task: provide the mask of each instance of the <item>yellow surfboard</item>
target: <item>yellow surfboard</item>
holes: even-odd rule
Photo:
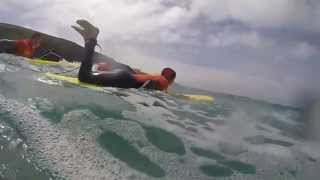
[[[66,76],[52,73],[48,72],[47,74],[46,72],[46,76],[52,79],[63,81],[71,84],[87,88],[97,91],[103,92],[107,92],[105,88],[103,86],[99,86],[91,84],[81,82],[75,77]],[[187,94],[169,94],[171,95],[184,98],[189,100],[196,101],[204,102],[209,103],[213,103],[214,101],[214,97],[205,95]]]
[[[83,87],[98,91],[107,91],[101,86],[99,86],[91,84],[83,83],[78,80],[78,78],[67,76],[51,73],[50,72],[46,73],[47,76],[53,79],[59,80]],[[59,62],[40,59],[33,59],[35,60],[30,60],[30,63],[34,65],[54,65],[68,67],[76,67],[80,66],[78,62],[74,63],[66,61],[59,61]],[[194,94],[186,94],[180,93],[182,94],[172,94],[170,95],[174,96],[194,101],[198,101],[202,102],[213,103],[215,99],[211,96],[206,95]]]
[[[87,88],[97,91],[105,92],[105,89],[103,87],[91,84],[85,83],[79,81],[78,78],[67,76],[56,74],[48,72],[47,74],[46,72],[46,76],[47,76],[52,79],[59,80],[70,83],[71,84],[76,85]]]
[[[170,95],[180,98],[187,99],[187,100],[196,101],[209,103],[213,103],[215,99],[214,98],[213,96],[204,95],[194,94],[186,94],[182,93],[178,94],[180,93],[176,94],[170,93]]]
[[[205,95],[188,94],[180,94],[183,96],[191,100],[198,101],[200,101],[212,103],[214,101],[214,97]]]
[[[61,65],[59,66],[72,67],[78,67],[80,64],[76,62],[75,63],[66,61],[65,60],[61,61],[51,61],[40,59],[32,59],[34,60],[30,60],[29,63],[35,65],[47,65],[52,66],[52,65],[57,66]]]

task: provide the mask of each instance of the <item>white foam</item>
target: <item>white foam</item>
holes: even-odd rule
[[[47,168],[54,172],[58,173],[58,177],[62,177],[68,179],[116,179],[116,175],[112,174],[115,164],[108,159],[104,152],[101,153],[90,150],[82,151],[84,146],[96,149],[96,144],[91,141],[81,142],[81,144],[76,144],[80,141],[70,141],[71,136],[60,128],[52,124],[45,119],[41,118],[38,114],[28,107],[13,100],[7,100],[0,96],[1,109],[10,112],[10,114],[21,131],[27,138],[27,142],[32,150],[32,154],[41,167]]]
[[[6,66],[5,64],[0,64],[0,72],[5,72]]]
[[[285,158],[292,158],[292,151],[288,148],[282,146],[270,144],[264,144],[266,145],[261,145],[251,146],[250,145],[249,150],[255,152],[262,154],[267,154],[278,157]]]
[[[55,80],[51,80],[47,78],[41,77],[37,78],[38,81],[49,85],[57,85],[62,86],[62,82],[60,81]]]

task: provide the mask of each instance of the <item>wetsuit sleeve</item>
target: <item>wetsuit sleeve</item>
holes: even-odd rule
[[[5,40],[0,40],[0,53],[9,53],[14,54],[16,50],[16,41],[8,40],[3,39]]]
[[[149,80],[149,82],[148,80],[146,84],[144,84],[143,88],[148,89],[157,89],[157,81],[153,80]]]

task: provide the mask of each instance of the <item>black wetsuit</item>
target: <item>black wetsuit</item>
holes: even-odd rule
[[[137,81],[134,77],[134,71],[128,66],[121,64],[115,69],[107,72],[99,73],[96,74],[92,72],[93,61],[92,57],[93,57],[95,47],[97,43],[97,41],[93,39],[92,40],[88,40],[85,44],[85,55],[83,60],[82,58],[82,61],[79,72],[78,77],[78,79],[82,82],[93,84],[110,87],[129,88],[138,88],[142,86],[142,84]]]

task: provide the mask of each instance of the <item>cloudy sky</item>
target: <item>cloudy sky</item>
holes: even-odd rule
[[[92,0],[88,1],[70,0],[30,0],[25,3],[19,0],[0,0],[0,21],[25,26],[43,32],[81,43],[81,38],[69,27],[79,18],[87,19],[100,28],[99,40],[105,54],[109,55],[122,62],[135,66],[150,72],[157,72],[166,65],[175,68],[178,74],[177,81],[183,84],[208,90],[246,96],[284,104],[297,104],[304,98],[314,98],[320,90],[320,58],[320,20],[320,0],[314,0]]]

